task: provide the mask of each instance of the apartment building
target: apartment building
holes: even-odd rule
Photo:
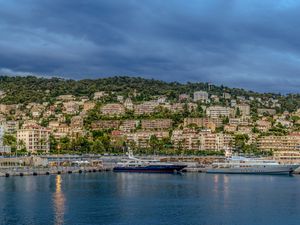
[[[179,97],[179,101],[183,101],[188,100],[190,99],[190,95],[186,94],[180,94]]]
[[[61,95],[57,97],[57,100],[66,101],[72,101],[76,99],[75,96],[71,95]]]
[[[156,136],[158,140],[169,137],[169,132],[165,131],[137,131],[139,132],[132,133],[128,133],[126,134],[126,138],[127,142],[134,142],[137,146],[139,148],[146,148],[150,147],[149,142],[152,135],[154,135]]]
[[[120,125],[120,121],[118,120],[100,120],[96,122],[93,122],[91,125],[92,130],[96,130],[109,129],[118,129]]]
[[[120,130],[126,132],[130,132],[136,129],[139,124],[139,120],[126,120],[122,121],[122,122],[120,126]]]
[[[146,114],[150,114],[155,112],[155,108],[159,105],[157,102],[156,102],[149,101],[145,102],[141,104],[135,105],[134,109],[135,113],[135,114],[139,115]]]
[[[271,151],[269,150],[273,151],[274,159],[280,161],[278,162],[287,163],[300,163],[300,134],[299,132],[295,132],[285,136],[268,136],[262,137],[258,139],[258,148],[263,151],[266,150]]]
[[[282,151],[299,151],[300,149],[300,134],[298,133],[292,133],[292,134],[284,136],[264,136],[258,139],[258,145],[259,149],[263,150]]]
[[[28,152],[35,152],[40,151],[49,152],[50,148],[49,137],[50,133],[50,129],[44,127],[38,126],[27,126],[17,131],[17,141],[18,147],[17,145],[18,150],[19,150],[25,147]]]
[[[247,104],[239,104],[235,106],[235,108],[236,112],[238,108],[240,112],[240,113],[242,116],[246,116],[250,115],[250,106]]]
[[[196,126],[201,128],[202,127],[208,129],[209,129],[214,132],[217,126],[215,121],[213,119],[205,117],[206,118],[184,118],[184,127],[187,127],[191,125],[196,125]]]
[[[195,102],[198,101],[204,102],[208,102],[208,93],[205,91],[197,91],[193,93],[195,94],[194,95],[193,99]]]
[[[229,117],[230,115],[230,108],[221,106],[211,106],[207,108],[206,111],[207,116],[212,118],[225,117]]]
[[[236,132],[237,128],[237,125],[229,124],[228,124],[224,126],[224,131],[229,132]]]
[[[83,111],[88,111],[94,108],[96,104],[94,102],[86,101],[88,102],[84,102],[83,107]]]
[[[71,125],[70,123],[71,128],[82,128],[83,126],[83,118],[80,116],[73,116],[71,119]]]
[[[233,138],[232,135],[219,133],[217,134],[209,132],[202,132],[198,133],[194,130],[190,129],[185,129],[183,130],[175,130],[173,131],[171,139],[173,143],[175,148],[185,149],[190,150],[206,150],[217,151],[224,150],[232,147]]]
[[[101,107],[101,113],[105,115],[112,116],[116,116],[121,115],[125,113],[125,109],[123,105],[122,104],[114,103],[110,103],[112,104],[107,104]]]
[[[98,91],[100,92],[95,92],[94,95],[93,99],[96,100],[98,100],[106,96],[108,96],[108,94],[104,91]]]
[[[7,134],[15,134],[19,128],[19,121],[11,120],[7,121],[4,124],[4,129]]]
[[[160,130],[167,129],[171,128],[172,124],[172,120],[170,119],[151,119],[149,120],[145,119],[141,121],[141,125],[142,129],[149,130]]]
[[[72,101],[67,101],[69,102],[65,102],[63,103],[64,111],[63,109],[64,113],[68,114],[72,115],[70,114],[75,114],[79,112],[79,106],[80,106],[78,102]]]
[[[266,120],[257,120],[255,124],[256,128],[260,131],[262,132],[266,132],[270,129],[272,125],[271,122],[270,122]]]

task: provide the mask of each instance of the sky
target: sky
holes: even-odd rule
[[[138,76],[168,81],[189,82],[209,82],[213,84],[244,88],[261,92],[298,93],[300,84],[300,1],[287,0],[177,0],[15,0],[0,0],[0,75],[21,75],[56,76],[75,79],[98,78],[119,75]]]

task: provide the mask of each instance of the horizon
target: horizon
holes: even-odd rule
[[[0,0],[1,5],[0,14],[0,48],[0,74],[12,76],[32,75],[46,77],[58,76],[67,79],[94,79],[121,74],[132,77],[140,77],[171,82],[202,82],[265,93],[279,93],[283,94],[298,93],[300,67],[299,63],[300,55],[299,33],[297,28],[300,24],[297,20],[300,2],[290,0],[270,1],[238,1],[210,0],[183,2],[176,0],[171,3],[150,0],[142,1],[79,1],[73,2],[57,0],[46,1],[28,0],[21,2]]]

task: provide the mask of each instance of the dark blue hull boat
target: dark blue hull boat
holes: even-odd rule
[[[114,167],[113,171],[116,172],[131,172],[148,173],[175,173],[180,172],[183,168],[187,167],[184,165],[148,165],[144,166],[118,166]]]

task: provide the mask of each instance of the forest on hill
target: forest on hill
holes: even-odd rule
[[[223,86],[219,86],[208,83],[199,82],[195,83],[187,82],[188,83],[168,82],[158,80],[141,78],[142,77],[117,76],[104,78],[76,80],[57,78],[46,78],[31,76],[0,76],[0,90],[6,94],[1,97],[0,103],[9,104],[13,104],[35,102],[41,103],[46,101],[50,102],[54,100],[58,95],[71,94],[78,97],[83,96],[92,97],[94,92],[101,91],[113,92],[125,96],[131,95],[135,91],[139,93],[139,97],[135,100],[140,101],[150,100],[152,96],[163,95],[167,97],[171,101],[177,99],[179,95],[184,93],[189,94],[192,96],[193,92],[201,90],[206,91],[211,95],[212,94],[220,96],[225,92],[230,94],[233,96],[243,96],[247,98],[251,97],[270,98],[278,99],[285,110],[292,111],[300,107],[300,94],[295,94],[283,95],[276,93],[259,93],[238,88],[231,88]]]

